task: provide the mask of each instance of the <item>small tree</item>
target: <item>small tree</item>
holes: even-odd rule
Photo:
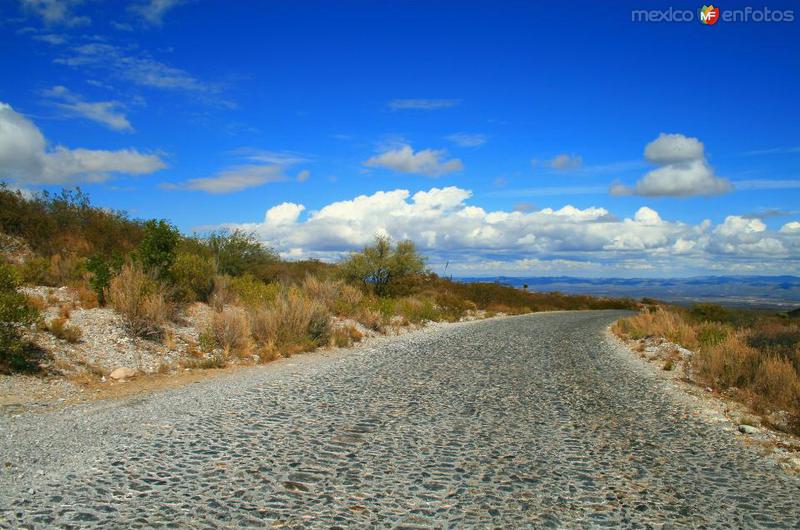
[[[398,242],[393,249],[388,237],[378,235],[373,246],[366,246],[362,252],[355,252],[339,265],[343,277],[348,281],[361,283],[365,286],[372,289],[380,296],[388,296],[396,284],[409,277],[424,272],[424,259],[417,252],[413,243],[409,240]]]
[[[211,233],[207,240],[207,245],[216,262],[218,273],[234,276],[238,276],[247,272],[259,276],[260,269],[265,265],[272,264],[278,262],[279,258],[275,251],[266,246],[253,234],[238,230],[228,233]]]
[[[137,253],[139,259],[146,271],[156,274],[162,280],[169,279],[171,269],[176,259],[177,248],[180,241],[180,234],[176,227],[163,220],[148,220],[144,226],[144,236],[139,246]]]
[[[119,271],[122,265],[122,259],[118,256],[113,256],[109,259],[99,255],[94,255],[87,259],[86,264],[86,269],[90,274],[88,282],[93,291],[97,294],[98,301],[101,305],[105,305],[106,301],[105,296],[105,292],[113,275]]]
[[[20,370],[30,368],[34,361],[22,337],[22,329],[32,324],[37,319],[37,311],[28,305],[25,296],[17,291],[18,282],[10,266],[0,260],[0,369]]]

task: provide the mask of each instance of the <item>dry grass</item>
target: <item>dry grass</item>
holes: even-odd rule
[[[320,302],[313,299],[297,288],[290,288],[279,296],[270,306],[250,311],[250,325],[253,337],[259,345],[266,345],[279,349],[294,350],[298,348],[303,349],[310,349],[318,345],[327,344],[330,334],[330,314],[327,308]]]
[[[80,341],[82,337],[82,330],[77,326],[67,324],[67,319],[63,317],[59,317],[51,320],[46,324],[46,328],[51,334],[60,339],[72,343],[76,343]]]
[[[232,306],[225,306],[222,311],[213,313],[209,327],[208,334],[213,338],[216,345],[224,350],[226,355],[233,354],[240,356],[247,355],[251,350],[250,325],[247,313],[243,308]]]
[[[734,312],[708,304],[702,304],[688,311],[677,308],[660,308],[618,321],[612,328],[615,333],[626,338],[637,339],[649,337],[663,337],[695,351],[691,364],[691,376],[696,382],[723,391],[729,391],[758,410],[785,410],[792,416],[795,427],[800,433],[800,333],[796,322],[761,313]],[[673,363],[668,360],[665,369],[672,368]]]
[[[38,295],[27,295],[26,297],[28,305],[40,311],[46,309],[48,306],[47,300],[43,297]]]
[[[350,346],[354,343],[360,342],[363,338],[363,334],[353,325],[346,325],[334,329],[331,339],[332,344],[337,347],[346,347]]]
[[[129,330],[135,336],[154,339],[160,339],[163,333],[163,326],[171,318],[174,308],[165,295],[165,288],[134,265],[126,265],[111,281],[105,295],[111,306],[122,315]]]
[[[364,307],[365,297],[362,291],[356,287],[339,280],[320,279],[309,275],[305,279],[302,285],[302,290],[311,298],[324,304],[331,313],[337,316],[349,317],[358,315]]]

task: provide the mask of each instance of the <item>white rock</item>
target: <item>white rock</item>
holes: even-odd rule
[[[126,367],[119,367],[114,370],[110,373],[109,377],[116,380],[120,380],[130,378],[136,376],[136,371],[130,368]]]
[[[750,435],[759,433],[760,432],[758,428],[749,425],[745,425],[743,424],[738,426],[738,430],[742,433],[746,434],[750,434]]]

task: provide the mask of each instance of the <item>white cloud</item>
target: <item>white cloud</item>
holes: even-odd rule
[[[77,26],[89,24],[91,21],[89,17],[76,15],[72,12],[72,8],[83,2],[80,0],[20,0],[23,10],[39,16],[46,25],[54,25]]]
[[[142,3],[135,4],[130,7],[131,11],[142,17],[143,21],[150,25],[158,26],[162,25],[164,16],[166,12],[184,3],[186,0],[149,0]]]
[[[116,131],[134,131],[133,127],[123,112],[119,111],[121,104],[116,101],[107,101],[87,102],[63,86],[56,86],[42,92],[45,96],[54,100],[59,100],[53,104],[69,115],[82,117]]]
[[[559,154],[549,161],[549,166],[554,169],[559,170],[565,170],[576,169],[582,166],[582,157],[578,155],[563,154]]]
[[[681,134],[675,134],[661,133],[657,139],[649,143],[645,148],[644,154],[646,159],[652,163],[660,165],[688,162],[702,159],[704,156],[704,146],[697,138],[687,137]]]
[[[0,178],[9,178],[19,182],[30,183],[62,183],[84,181],[97,182],[107,180],[112,173],[137,175],[152,173],[167,166],[159,156],[141,153],[135,149],[109,150],[71,149],[61,146],[49,149],[43,135],[33,122],[15,111],[9,104],[0,103]]]
[[[224,225],[230,229],[239,228],[253,232],[287,256],[335,259],[370,242],[376,233],[385,233],[395,240],[410,238],[436,263],[450,262],[463,269],[490,267],[493,272],[524,272],[525,263],[535,270],[567,268],[640,270],[649,266],[666,271],[728,266],[732,271],[747,263],[762,262],[777,268],[800,265],[796,249],[800,249],[800,225],[773,232],[758,220],[730,216],[716,228],[709,221],[693,224],[663,219],[655,209],[643,206],[631,217],[619,219],[601,207],[578,208],[570,205],[526,211],[487,210],[470,203],[471,191],[456,187],[444,187],[412,193],[403,189],[379,192],[329,204],[301,219],[303,204],[285,203],[268,209],[263,222]]]
[[[165,189],[182,189],[203,191],[214,194],[223,194],[236,192],[274,182],[284,181],[286,178],[281,167],[274,165],[241,165],[232,167],[222,171],[211,177],[194,178],[179,184],[173,184],[165,183],[160,186]]]
[[[233,165],[210,177],[193,178],[181,183],[163,183],[159,186],[164,189],[178,190],[182,189],[200,191],[215,194],[233,193],[275,182],[280,182],[288,180],[285,171],[291,166],[308,161],[306,157],[295,153],[260,150],[249,148],[240,148],[231,152],[237,157],[239,162],[247,162]],[[311,172],[307,170],[301,170],[295,177],[295,181],[302,182],[309,178]]]
[[[388,150],[367,160],[362,164],[368,167],[382,167],[403,173],[413,173],[431,176],[437,176],[462,170],[463,165],[460,159],[443,160],[446,155],[446,150],[437,150],[427,149],[414,152],[411,146],[404,145],[398,148]]]
[[[796,221],[792,221],[785,224],[781,227],[780,231],[784,233],[792,233],[792,234],[796,233],[800,234],[800,222]]]
[[[291,224],[296,222],[300,216],[301,212],[305,210],[305,206],[288,202],[286,202],[268,209],[265,215],[265,224],[272,226],[277,226]]]
[[[486,143],[487,139],[486,135],[480,134],[475,134],[461,132],[450,134],[444,138],[462,147],[477,147]]]
[[[703,144],[697,139],[678,134],[661,133],[657,139],[649,143],[645,149],[645,159],[659,166],[645,174],[632,188],[619,183],[613,183],[609,191],[613,195],[637,195],[655,197],[679,197],[720,195],[733,190],[733,185],[726,179],[716,176],[705,157]]]
[[[410,109],[419,110],[433,110],[454,107],[461,103],[459,99],[393,99],[387,104],[391,109],[396,110]]]

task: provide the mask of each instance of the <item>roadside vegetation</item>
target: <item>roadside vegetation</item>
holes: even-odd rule
[[[730,396],[751,406],[756,413],[774,416],[776,412],[788,415],[774,426],[800,434],[800,320],[795,313],[780,314],[751,310],[729,309],[719,305],[702,303],[689,308],[652,304],[636,316],[620,320],[613,327],[614,333],[625,338],[636,340],[664,338],[694,352],[687,366],[687,376],[690,380]],[[669,361],[665,369],[672,369]]]
[[[80,190],[29,197],[0,185],[0,349],[0,371],[35,368],[38,356],[32,337],[37,333],[48,333],[65,344],[77,345],[91,335],[91,327],[73,324],[74,310],[113,310],[132,339],[174,347],[176,326],[186,326],[187,315],[202,314],[204,318],[193,321],[199,326],[186,367],[220,367],[232,362],[262,362],[327,345],[348,346],[368,333],[377,333],[430,321],[452,321],[503,314],[521,314],[535,311],[635,307],[634,301],[530,292],[494,283],[458,283],[426,271],[425,261],[410,241],[393,242],[379,236],[374,243],[334,264],[311,260],[286,261],[252,234],[237,231],[185,236],[166,220],[134,220],[122,212],[94,207]],[[68,287],[72,298],[54,313],[52,295],[24,296],[19,290],[28,286]]]

